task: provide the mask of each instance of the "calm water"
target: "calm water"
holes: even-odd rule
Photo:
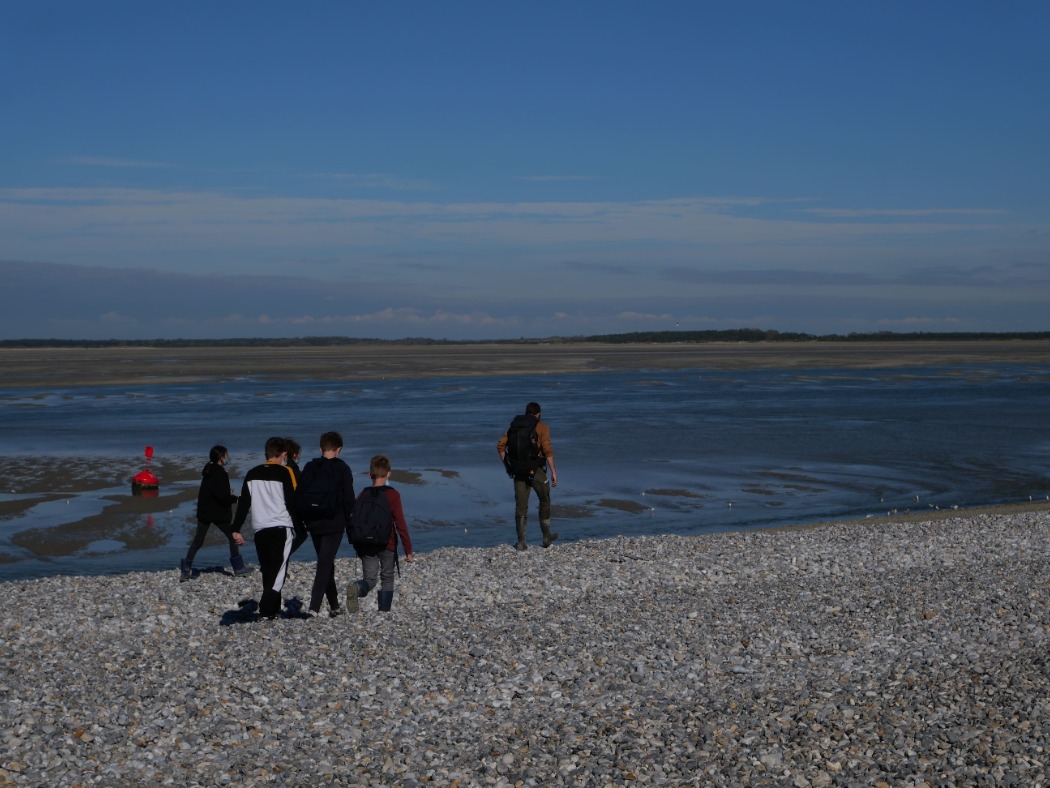
[[[321,431],[338,429],[348,444],[343,456],[360,475],[374,452],[387,452],[397,469],[418,474],[419,483],[400,484],[417,553],[443,546],[491,546],[512,541],[512,490],[495,453],[496,439],[529,399],[539,400],[551,429],[561,484],[554,492],[556,527],[563,541],[631,533],[697,533],[930,508],[1024,501],[1050,496],[1050,369],[1014,366],[864,371],[651,372],[450,380],[382,380],[364,384],[239,382],[173,386],[16,391],[0,393],[0,432],[8,458],[16,465],[35,457],[96,457],[109,463],[127,457],[127,479],[141,468],[142,447],[152,445],[158,456],[200,469],[213,442],[225,443],[232,452],[231,476],[238,487],[245,471],[261,460],[262,443],[272,434],[295,436],[304,446],[305,463]],[[196,482],[164,483],[157,511],[143,517],[142,527],[152,529],[149,549],[132,549],[105,534],[75,555],[43,560],[10,541],[17,531],[48,528],[96,515],[131,492],[127,484],[37,506],[24,515],[0,521],[0,552],[17,560],[0,564],[2,578],[167,568],[178,565],[194,529],[193,503],[165,505],[176,493],[196,489]],[[220,565],[226,558],[224,542],[202,549],[197,566]],[[539,541],[533,508],[529,539]],[[310,561],[313,549],[306,545],[297,557]]]

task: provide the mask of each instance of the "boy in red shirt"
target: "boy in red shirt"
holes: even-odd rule
[[[394,588],[394,577],[397,554],[397,545],[399,537],[403,546],[407,563],[413,563],[411,541],[404,515],[399,493],[388,484],[391,471],[390,460],[383,455],[375,455],[371,461],[369,474],[373,482],[372,488],[365,488],[358,497],[358,501],[374,493],[385,496],[393,522],[388,543],[380,545],[372,545],[351,541],[362,563],[363,579],[348,584],[346,595],[346,608],[349,613],[359,612],[359,598],[365,596],[380,583],[378,595],[378,611],[387,612],[391,610]]]

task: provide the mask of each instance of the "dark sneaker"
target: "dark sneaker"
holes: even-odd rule
[[[194,575],[191,562],[183,558],[180,562],[180,582],[185,582],[194,578]]]

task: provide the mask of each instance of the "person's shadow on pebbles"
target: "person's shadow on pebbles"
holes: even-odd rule
[[[282,617],[293,618],[310,618],[306,606],[303,601],[297,597],[293,597],[285,600],[285,609]]]
[[[223,613],[220,622],[220,626],[230,626],[255,622],[259,620],[257,599],[246,598],[238,601],[236,610],[228,610]],[[284,609],[280,614],[280,618],[309,618],[303,601],[296,597],[286,600]]]
[[[258,620],[258,601],[249,597],[238,601],[236,610],[228,610],[223,613],[220,622],[220,626],[231,626],[241,624],[251,623]]]

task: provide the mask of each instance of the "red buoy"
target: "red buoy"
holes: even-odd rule
[[[154,474],[147,470],[144,470],[134,476],[132,480],[134,484],[143,487],[150,487],[155,488],[159,487],[159,480]]]
[[[149,464],[153,455],[153,447],[148,446],[145,448],[146,464],[147,467],[132,478],[132,490],[133,494],[148,497],[154,497],[158,495],[159,484],[159,480],[149,469]]]

